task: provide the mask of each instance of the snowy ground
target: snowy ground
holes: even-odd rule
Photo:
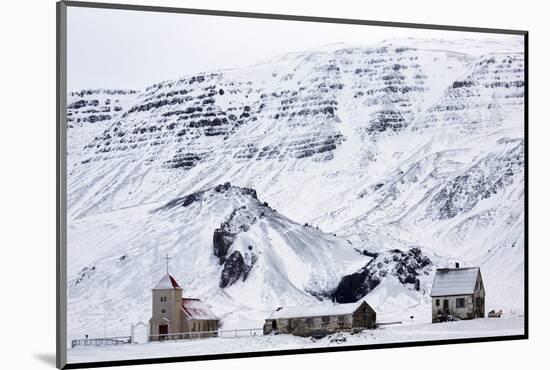
[[[69,363],[104,361],[198,355],[276,350],[313,348],[320,347],[345,346],[388,343],[484,337],[519,335],[524,334],[524,321],[522,317],[511,317],[498,319],[482,319],[436,324],[410,324],[386,326],[375,330],[369,330],[353,335],[347,333],[328,336],[319,340],[288,335],[275,335],[234,338],[213,338],[197,340],[98,347],[79,347],[72,349],[68,349],[67,357]],[[335,341],[336,337],[341,340],[345,337],[345,341]]]

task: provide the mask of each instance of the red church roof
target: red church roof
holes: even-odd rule
[[[159,282],[155,287],[154,289],[181,289],[177,282],[171,275],[167,274],[166,274]]]
[[[207,305],[203,303],[200,299],[192,298],[182,298],[182,310],[187,317],[192,319],[205,320],[217,320],[216,316]]]

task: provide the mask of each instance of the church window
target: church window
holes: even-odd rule
[[[163,309],[161,311],[163,314],[167,312],[165,311],[167,310]]]

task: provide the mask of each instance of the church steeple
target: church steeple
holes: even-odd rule
[[[166,262],[166,274],[160,280],[152,290],[152,316],[150,322],[152,335],[161,335],[173,333],[181,333],[182,297],[182,290],[175,278],[169,274],[169,260],[171,259],[167,254],[165,258]],[[157,336],[151,340],[158,340],[161,338]]]
[[[150,340],[157,341],[171,339],[181,339],[185,336],[181,333],[196,331],[214,331],[218,329],[219,325],[219,320],[210,310],[210,309],[197,298],[182,298],[182,289],[169,271],[169,262],[171,258],[167,254],[165,258],[161,258],[166,260],[166,273],[152,290],[152,315],[149,321],[150,331]],[[215,334],[206,334],[202,333],[200,335],[212,336]]]
[[[181,288],[177,282],[171,275],[167,274],[158,282],[158,284],[153,289],[157,290],[160,289],[181,289]]]
[[[171,259],[167,253],[165,258],[164,258],[166,261],[166,274],[169,275],[169,260]]]
[[[153,289],[157,290],[158,289],[181,289],[181,288],[175,279],[169,273],[169,262],[172,258],[171,259],[167,253],[166,257],[162,258],[166,260],[166,274]]]

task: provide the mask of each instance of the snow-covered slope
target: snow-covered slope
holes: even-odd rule
[[[71,249],[69,255],[69,326],[92,333],[102,326],[104,310],[121,324],[145,318],[150,309],[150,291],[164,270],[164,261],[158,257],[168,251],[173,262],[169,266],[184,291],[184,296],[201,297],[222,317],[234,310],[271,311],[274,304],[282,305],[316,302],[314,296],[333,291],[343,275],[352,273],[362,267],[370,258],[353,249],[346,240],[291,220],[258,199],[254,190],[224,184],[173,200],[165,204],[150,204],[96,214],[71,223],[68,243],[73,246],[85,245],[89,248]],[[83,266],[82,261],[90,261]],[[113,322],[112,327],[120,327]]]
[[[524,193],[523,60],[522,42],[410,40],[392,40],[368,48],[337,45],[301,53],[291,53],[247,68],[209,72],[155,84],[140,91],[92,91],[70,96],[68,149],[69,283],[69,330],[95,326],[103,321],[105,304],[118,313],[109,326],[123,328],[132,320],[149,317],[150,289],[162,273],[162,254],[174,256],[171,269],[185,292],[207,300],[229,325],[263,317],[264,311],[280,305],[295,305],[318,299],[348,299],[364,292],[383,315],[395,306],[425,311],[433,272],[456,261],[481,267],[487,292],[487,308],[500,307],[519,313],[523,310]],[[105,112],[114,101],[117,108],[103,120],[91,122],[88,105]],[[352,291],[341,291],[344,281],[355,281]]]

